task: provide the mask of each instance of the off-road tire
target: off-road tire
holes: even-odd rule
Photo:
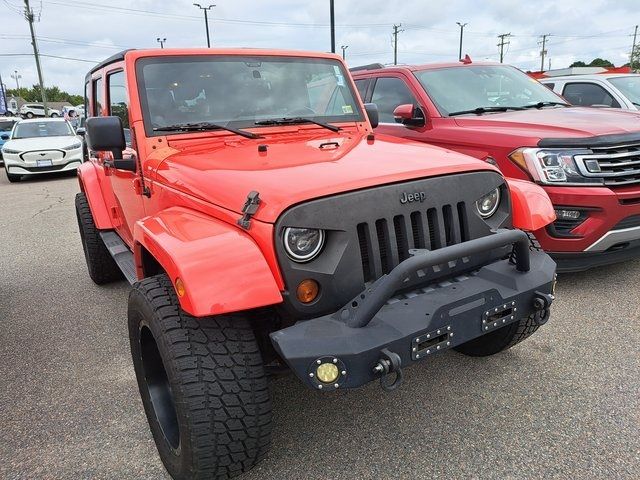
[[[195,318],[181,310],[174,287],[166,275],[162,274],[142,280],[135,284],[129,296],[128,317],[132,356],[140,393],[151,431],[163,463],[172,477],[177,480],[230,478],[249,470],[266,455],[270,445],[272,420],[270,392],[260,350],[249,321],[241,315]]]
[[[79,230],[88,270],[90,278],[97,284],[100,285],[123,279],[123,274],[108,251],[97,229],[85,194],[83,192],[76,194],[75,203]]]
[[[523,318],[518,321],[467,342],[454,348],[459,352],[469,356],[489,356],[508,349],[529,337],[548,319],[549,313],[549,309],[544,309]]]
[[[5,167],[5,169],[6,177],[10,183],[15,183],[20,181],[22,176],[20,175],[12,174],[11,175]]]

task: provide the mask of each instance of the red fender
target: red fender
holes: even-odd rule
[[[146,249],[164,269],[174,284],[179,278],[184,286],[184,293],[179,298],[181,306],[189,314],[199,317],[245,310],[276,304],[282,302],[282,296],[271,271],[260,249],[251,237],[238,228],[216,219],[183,207],[171,207],[153,216],[147,217],[137,222],[134,227],[134,252],[139,278],[142,278],[142,246]]]
[[[86,195],[93,218],[97,228],[101,230],[113,229],[114,227],[101,190],[98,170],[92,162],[85,162],[79,167],[77,172],[80,185],[80,190]]]
[[[513,179],[507,179],[512,199],[512,210],[514,227],[520,229],[531,232],[540,229],[551,223],[556,219],[555,210],[547,194],[540,186],[528,181]]]

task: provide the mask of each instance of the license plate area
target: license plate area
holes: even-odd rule
[[[36,160],[36,166],[39,167],[49,167],[53,166],[53,161],[50,159],[38,159],[40,160]]]
[[[430,332],[426,332],[413,338],[411,345],[412,360],[419,360],[434,353],[450,348],[451,344],[451,337],[453,337],[453,331],[451,326],[445,326]]]

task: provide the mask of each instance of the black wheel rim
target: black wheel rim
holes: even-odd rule
[[[178,449],[180,442],[179,429],[175,405],[168,379],[156,342],[149,328],[145,326],[140,330],[140,338],[141,356],[145,379],[144,383],[157,421],[160,427],[163,436],[168,445],[174,450]]]

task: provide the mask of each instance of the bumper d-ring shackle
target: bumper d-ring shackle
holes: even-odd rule
[[[392,391],[398,388],[402,384],[404,376],[401,366],[401,359],[398,354],[385,348],[381,350],[381,357],[373,369],[374,373],[380,374],[380,384],[382,389],[386,391]],[[385,379],[395,373],[395,378],[390,383]]]

